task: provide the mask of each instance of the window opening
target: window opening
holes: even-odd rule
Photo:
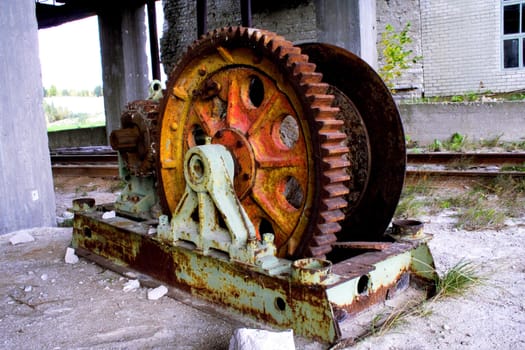
[[[525,46],[525,0],[502,0],[502,34],[503,68],[507,69],[512,68],[524,68]]]

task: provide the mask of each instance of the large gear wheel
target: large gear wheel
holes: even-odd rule
[[[234,188],[259,235],[268,232],[274,233],[279,257],[323,257],[329,252],[344,219],[345,197],[348,193],[349,166],[346,136],[342,131],[344,122],[336,118],[338,109],[331,106],[334,96],[327,93],[328,85],[322,82],[322,76],[299,48],[275,34],[267,31],[241,27],[229,27],[208,33],[190,46],[168,79],[166,96],[160,110],[159,133],[160,137],[158,169],[160,196],[169,214],[174,211],[185,190],[185,182],[183,174],[184,156],[189,148],[209,142],[226,146],[232,154],[235,164]]]
[[[348,206],[345,210],[346,219],[341,223],[343,229],[338,236],[338,240],[347,241],[383,241],[385,231],[389,225],[399,201],[404,182],[406,163],[405,138],[401,118],[395,102],[389,90],[376,72],[361,58],[344,49],[325,43],[304,43],[299,46],[303,53],[307,54],[310,61],[316,64],[316,70],[323,75],[323,81],[330,85],[330,93],[336,96],[334,105],[340,108],[340,118],[346,122],[344,130],[348,137],[348,144],[351,150],[352,174],[349,186],[350,194],[344,198],[348,201]]]

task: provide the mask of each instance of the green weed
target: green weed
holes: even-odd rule
[[[436,275],[438,276],[435,281],[436,293],[432,300],[436,300],[445,297],[457,296],[463,294],[468,288],[481,282],[482,280],[479,275],[475,266],[472,262],[462,260],[443,274],[443,276]]]
[[[398,326],[406,321],[408,317],[426,317],[432,314],[432,310],[428,306],[432,303],[443,298],[459,296],[463,294],[470,288],[483,282],[483,280],[479,275],[477,268],[472,262],[462,260],[448,270],[441,276],[435,273],[436,277],[434,283],[435,294],[432,298],[425,302],[419,303],[415,301],[411,301],[397,309],[389,313],[380,313],[373,318],[370,324],[370,329],[360,336],[355,339],[359,341],[371,335],[382,335],[393,328]]]

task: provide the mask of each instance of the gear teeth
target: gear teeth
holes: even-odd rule
[[[307,87],[307,88],[304,92],[305,95],[311,97],[309,96],[318,95],[325,95],[328,89],[328,85],[324,83],[310,83]]]
[[[328,183],[342,183],[350,180],[351,178],[349,174],[343,169],[335,169],[333,170],[329,170],[324,172],[324,176],[328,181]]]
[[[325,185],[323,189],[330,197],[334,197],[347,195],[349,193],[349,189],[344,185],[340,183],[335,183],[337,184],[333,184]]]
[[[303,62],[309,58],[305,55],[299,53],[297,54],[291,54],[289,55],[287,60],[288,62],[288,64],[292,65],[292,66],[298,62]]]
[[[312,107],[319,107],[330,106],[334,100],[336,98],[332,95],[322,94],[310,94],[312,95],[307,95]],[[339,111],[338,107],[337,109],[337,113]]]
[[[309,255],[320,259],[325,259],[326,257],[325,253],[326,254],[330,252],[332,250],[331,245],[322,245],[324,246],[312,247],[313,246],[308,247],[308,251]]]
[[[342,120],[330,118],[326,115],[326,111],[319,111],[319,115],[316,119],[316,125],[317,123],[319,129],[333,129],[338,130],[342,127],[344,126],[344,120]]]
[[[344,169],[349,168],[351,164],[350,161],[342,157],[333,157],[329,158],[323,158],[323,160],[326,164],[325,165],[325,170],[338,169]]]
[[[332,222],[328,223],[319,224],[317,229],[321,232],[324,232],[324,234],[335,234],[339,232],[342,229],[339,223]]]
[[[346,195],[350,192],[345,183],[350,180],[348,169],[351,163],[348,159],[347,135],[343,131],[344,121],[338,119],[339,108],[331,107],[335,97],[328,93],[329,85],[322,81],[323,75],[316,71],[316,64],[309,62],[309,56],[302,53],[300,49],[281,36],[265,30],[236,26],[231,26],[215,30],[206,34],[189,46],[185,55],[199,55],[209,48],[223,48],[222,55],[226,61],[230,61],[228,53],[238,45],[251,48],[273,61],[291,82],[304,108],[304,117],[309,124],[311,136],[315,169],[320,173],[316,175],[315,202],[312,209],[308,231],[301,237],[302,241],[299,248],[294,254],[298,256],[324,258],[332,249],[332,243],[337,240],[336,233],[341,230],[340,222],[344,221],[345,215],[343,211],[347,206]],[[203,40],[207,40],[206,46],[202,46]]]
[[[339,144],[334,144],[336,145],[324,145],[323,150],[324,156],[341,155],[346,154],[349,152],[349,148],[347,146]]]
[[[332,124],[337,123],[337,127],[340,129],[344,124],[344,120],[336,119],[333,117],[339,112],[339,108],[335,107],[325,106],[317,106],[319,107],[314,107],[314,109],[317,115],[316,116],[316,120],[322,121],[326,121],[333,120]]]
[[[347,207],[347,203],[345,199],[341,197],[337,197],[333,198],[328,198],[323,200],[323,203],[326,208],[326,210],[331,210],[342,209]]]
[[[315,72],[315,65],[311,63],[305,62],[294,62],[291,66],[294,72],[299,78],[302,84],[319,83],[322,79],[322,74]],[[305,78],[310,76],[310,78]]]
[[[319,133],[321,137],[321,141],[323,142],[344,141],[346,140],[346,135],[343,133],[339,131],[329,130],[321,130]]]
[[[319,247],[321,246],[330,245],[338,240],[335,234],[331,233],[329,234],[325,234],[317,236],[314,236],[312,240],[311,241],[311,246]]]
[[[300,54],[300,49],[296,47],[289,47],[281,46],[277,48],[276,53],[279,58],[282,59],[286,58],[289,62],[289,58],[293,56],[299,56]]]

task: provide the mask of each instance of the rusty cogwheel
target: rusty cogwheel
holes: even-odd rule
[[[404,182],[406,163],[405,137],[401,118],[395,102],[389,90],[376,72],[361,58],[342,48],[323,43],[304,43],[299,46],[303,53],[307,54],[310,61],[316,64],[316,70],[323,75],[323,81],[331,86],[331,93],[336,96],[334,105],[340,108],[340,119],[345,120],[345,133],[349,136],[348,144],[351,150],[352,174],[349,185],[350,193],[346,198],[349,204],[345,211],[346,218],[341,224],[343,229],[338,236],[339,241],[383,241],[385,231],[389,225],[399,201]]]
[[[327,93],[328,85],[322,82],[322,74],[315,72],[315,67],[300,50],[282,37],[267,31],[241,27],[229,27],[208,33],[190,46],[171,74],[167,84],[167,93],[160,111],[159,132],[160,137],[158,171],[161,197],[168,212],[174,211],[185,190],[185,182],[183,174],[184,156],[189,148],[209,142],[223,145],[229,149],[235,161],[234,187],[237,195],[257,230],[257,234],[273,232],[280,257],[324,257],[336,239],[335,233],[341,229],[339,222],[345,219],[343,211],[347,204],[344,198],[348,193],[348,149],[342,129],[344,122],[336,118],[338,109],[331,106],[334,96]]]

